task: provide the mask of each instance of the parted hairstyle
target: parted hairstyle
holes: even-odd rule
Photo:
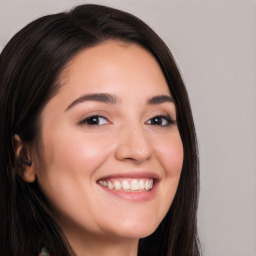
[[[165,77],[170,91],[174,99],[177,115],[177,123],[184,149],[184,157],[181,175],[176,195],[168,212],[155,232],[147,237],[139,240],[138,256],[200,256],[200,248],[197,233],[196,214],[198,203],[199,170],[197,140],[188,96],[180,74],[170,51],[166,45],[152,29],[138,18],[126,12],[104,6],[88,4],[75,7],[70,11],[42,17],[32,22],[19,31],[9,42],[3,50],[0,56],[0,115],[1,119],[0,132],[0,223],[1,227],[0,238],[0,256],[38,256],[41,248],[45,247],[52,256],[69,256],[73,253],[63,233],[55,221],[48,203],[37,182],[29,183],[22,179],[22,165],[31,163],[24,161],[25,157],[19,158],[15,155],[16,145],[13,137],[18,134],[23,144],[35,145],[40,132],[40,114],[45,105],[57,92],[60,85],[59,80],[60,75],[67,63],[84,49],[111,40],[116,40],[138,44],[152,54],[158,62]]]

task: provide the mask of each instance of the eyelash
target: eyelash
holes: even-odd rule
[[[170,115],[166,114],[167,115],[158,115],[153,117],[146,121],[146,124],[151,125],[159,126],[163,127],[167,127],[172,125],[176,123],[177,122],[173,120]],[[163,121],[164,119],[166,122],[167,123],[163,125],[161,124],[153,124],[149,122],[155,119],[155,121],[158,120],[158,121],[161,120]]]
[[[95,115],[88,117],[85,119],[80,121],[79,124],[80,125],[96,126],[105,125],[105,124],[99,124],[99,119],[104,119],[106,120],[106,124],[109,123],[109,122],[105,117],[98,115]],[[93,122],[96,121],[96,123],[91,123],[89,122]]]
[[[148,125],[153,125],[163,127],[167,127],[172,125],[176,123],[177,122],[173,120],[170,115],[166,114],[168,115],[157,115],[151,118],[144,123]],[[88,117],[85,119],[81,120],[78,124],[80,125],[95,126],[99,126],[111,123],[104,117],[99,115],[94,115],[89,117]],[[104,119],[105,120],[103,124],[100,124],[100,119]],[[163,122],[164,119],[167,122],[164,124],[162,124]],[[153,119],[155,122],[155,124],[152,123]],[[158,122],[160,121],[161,123],[159,124]]]

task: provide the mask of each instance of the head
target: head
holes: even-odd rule
[[[35,178],[32,167],[35,162],[40,162],[40,158],[42,146],[42,116],[48,103],[60,92],[66,73],[73,61],[87,50],[112,42],[117,42],[128,47],[134,45],[144,50],[157,62],[165,80],[175,105],[177,125],[182,143],[183,149],[183,161],[178,188],[169,210],[156,230],[150,236],[140,239],[139,248],[139,255],[159,255],[159,251],[164,255],[192,255],[198,253],[196,227],[196,215],[198,192],[198,160],[196,138],[189,102],[186,90],[174,60],[168,48],[160,38],[144,23],[136,17],[121,11],[105,7],[93,5],[82,5],[67,13],[62,13],[43,17],[29,24],[14,36],[2,52],[0,59],[0,106],[3,123],[0,134],[2,143],[0,150],[2,193],[3,198],[2,213],[5,229],[12,231],[4,234],[5,248],[12,247],[13,253],[18,253],[19,247],[23,247],[24,252],[37,251],[40,246],[45,245],[52,251],[53,255],[67,255],[69,249],[61,230],[55,220],[47,195]],[[27,248],[21,243],[24,233],[27,238]],[[35,235],[39,238],[34,240]]]

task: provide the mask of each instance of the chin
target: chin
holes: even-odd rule
[[[123,237],[125,237],[131,239],[140,239],[148,236],[152,234],[157,228],[159,224],[155,224],[151,222],[144,223],[136,222],[126,221],[128,222],[124,222],[123,225],[119,225],[118,230],[115,230],[115,232],[118,236]]]

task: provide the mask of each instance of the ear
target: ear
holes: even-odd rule
[[[34,182],[36,177],[35,172],[34,165],[32,161],[32,155],[29,149],[29,146],[24,144],[21,140],[19,135],[15,134],[13,138],[14,142],[15,158],[15,167],[18,173],[23,179],[25,181],[30,183]]]

